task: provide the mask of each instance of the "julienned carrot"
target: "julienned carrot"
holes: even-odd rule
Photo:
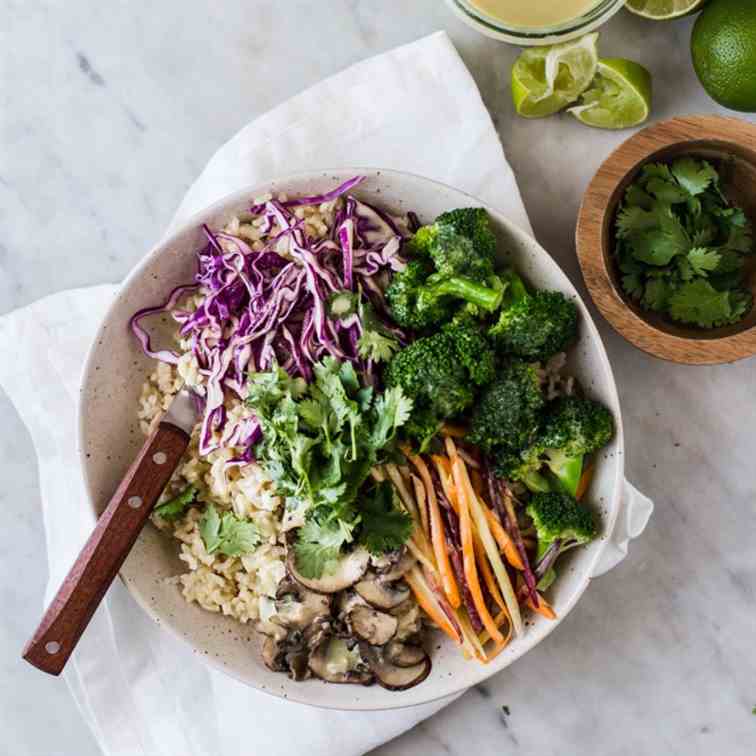
[[[466,582],[470,589],[476,608],[483,624],[493,639],[499,643],[503,641],[503,637],[496,626],[485,604],[478,576],[473,543],[472,506],[467,493],[462,484],[462,476],[464,469],[463,461],[456,455],[456,449],[451,438],[447,437],[446,442],[449,456],[452,461],[452,471],[458,496],[460,523],[460,534],[462,543],[463,561]]]
[[[554,620],[558,617],[555,612],[548,602],[543,597],[539,592],[538,597],[538,605],[536,606],[529,595],[527,599],[527,606],[532,610],[550,620]]]
[[[439,604],[437,599],[417,566],[415,566],[405,575],[405,579],[412,590],[420,606],[435,623],[438,627],[458,644],[462,644],[462,638],[450,621]]]
[[[445,424],[441,429],[441,434],[444,436],[448,436],[461,438],[467,435],[468,432],[465,428],[451,424]]]
[[[390,478],[407,510],[411,515],[415,525],[412,535],[412,539],[415,540],[419,550],[422,551],[425,557],[422,564],[427,564],[432,561],[433,551],[429,542],[423,530],[417,505],[409,492],[399,471],[396,465],[392,464],[388,464],[384,466]],[[432,570],[437,571],[434,564]]]
[[[502,611],[506,611],[506,605],[499,590],[494,576],[484,550],[481,540],[475,540],[475,549],[477,564],[483,576],[486,586],[494,601]]]
[[[504,612],[500,612],[494,619],[497,627],[501,627],[505,622],[509,622],[509,629],[504,642],[508,642],[511,637],[511,624],[508,613]],[[491,639],[487,631],[484,630],[478,637],[479,641],[483,644],[488,643]]]
[[[445,596],[437,578],[438,573],[424,569],[423,574],[427,583],[435,596],[439,605],[455,631],[462,637],[462,632],[457,619],[456,610],[450,605]]]
[[[511,565],[522,572],[524,565],[514,542],[506,531],[493,512],[483,504],[485,514],[492,533],[497,543]]]
[[[463,462],[456,453],[456,448],[452,438],[446,438],[447,453],[452,461],[452,470],[459,498],[460,512],[466,508],[468,516],[474,519],[480,537],[494,572],[511,617],[515,635],[520,636],[524,630],[518,602],[508,574],[499,554],[498,548],[489,528],[484,512],[484,508],[478,500],[472,488],[468,474]],[[491,633],[493,639],[500,643],[500,638]],[[485,619],[481,613],[481,618],[487,627]]]
[[[469,646],[472,654],[482,662],[485,663],[487,659],[483,646],[479,639],[478,635],[474,630],[472,626],[468,615],[461,609],[457,611],[457,616],[462,632],[465,643]]]
[[[461,597],[454,576],[447,549],[444,528],[434,485],[425,461],[414,455],[409,455],[409,459],[419,472],[424,487],[429,511],[431,543],[441,577],[444,592],[452,607],[457,610],[461,603]]]
[[[448,458],[440,455],[431,455],[435,465],[446,497],[455,512],[459,515],[459,509],[456,492],[452,478],[451,465]]]
[[[422,481],[418,477],[413,474],[411,478],[415,495],[415,500],[420,513],[421,523],[426,536],[430,537],[431,533],[430,530],[427,503],[427,497],[425,488]]]
[[[576,490],[576,500],[579,501],[584,497],[589,487],[593,477],[594,470],[594,466],[591,464],[584,469]]]

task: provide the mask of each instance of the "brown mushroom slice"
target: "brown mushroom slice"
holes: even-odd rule
[[[276,610],[275,621],[283,626],[303,630],[310,626],[317,618],[330,616],[331,606],[330,596],[307,590],[292,580],[282,584],[278,592],[279,597],[275,603]]]
[[[354,587],[355,591],[367,602],[378,609],[389,610],[394,608],[409,598],[409,590],[407,586],[402,584],[396,585],[378,579],[374,577],[370,577],[357,582]]]
[[[331,638],[322,643],[310,655],[308,665],[311,672],[319,678],[327,682],[339,684],[354,684],[369,685],[374,682],[374,675],[368,670],[351,669],[344,662],[342,657],[346,649],[346,645],[343,640]]]
[[[387,644],[384,650],[384,657],[397,667],[408,668],[422,663],[426,655],[424,649],[417,645],[403,643],[395,640]]]
[[[290,549],[287,558],[287,566],[290,574],[302,585],[312,591],[323,594],[335,593],[350,587],[361,580],[367,570],[370,556],[368,551],[363,548],[358,548],[343,557],[339,562],[335,570],[318,578],[305,578],[296,569],[294,549]]]
[[[391,582],[398,580],[404,576],[417,562],[416,558],[408,551],[406,550],[397,563],[386,571],[379,574],[382,581]]]
[[[263,645],[262,654],[263,660],[266,666],[273,671],[278,672],[285,672],[288,668],[286,665],[285,657],[286,651],[284,643],[277,641],[273,636],[267,636]]]
[[[424,653],[423,661],[410,667],[401,667],[390,662],[382,653],[380,649],[375,648],[364,642],[360,642],[360,653],[372,670],[379,685],[389,690],[396,691],[406,690],[424,681],[430,673],[432,666],[429,656]]]
[[[391,615],[366,606],[356,606],[348,615],[350,625],[354,634],[364,641],[375,646],[382,646],[390,641],[396,633],[399,621]]]

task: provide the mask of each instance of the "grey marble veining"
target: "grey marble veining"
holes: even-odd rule
[[[531,123],[514,117],[507,81],[515,51],[471,32],[450,15],[439,0],[287,0],[243,0],[143,3],[98,3],[93,0],[0,0],[0,313],[60,289],[120,279],[159,236],[183,194],[214,150],[251,118],[350,63],[441,28],[448,30],[482,90],[518,179],[537,236],[575,281],[580,281],[572,238],[580,195],[602,159],[627,135],[589,130],[566,116]],[[753,397],[753,359],[730,367],[688,368],[658,362],[631,348],[598,318],[622,396],[628,448],[628,476],[658,503],[654,520],[625,563],[595,583],[561,627],[527,657],[413,731],[375,752],[380,756],[418,754],[649,756],[751,756],[756,750],[756,650],[753,627],[756,610],[756,551],[748,539],[756,530],[756,479],[751,458],[756,439],[756,402]],[[42,678],[18,661],[18,650],[37,617],[46,574],[32,444],[6,399],[0,396],[0,509],[5,517],[0,533],[0,711],[1,753],[17,756],[94,756],[98,751],[61,683]],[[652,69],[656,91],[653,118],[719,110],[699,89],[688,56],[690,21],[651,25],[621,12],[601,33],[603,54],[635,58]]]

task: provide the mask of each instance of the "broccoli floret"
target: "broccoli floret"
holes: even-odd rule
[[[461,316],[457,316],[454,320],[443,327],[443,332],[452,338],[459,361],[468,372],[471,380],[478,386],[483,386],[493,381],[495,374],[495,354],[488,341],[480,325],[471,318]]]
[[[513,481],[521,482],[534,492],[546,492],[552,490],[549,482],[539,471],[543,463],[531,447],[520,453],[504,448],[496,450],[493,455],[493,468],[497,477]]]
[[[597,528],[593,515],[588,508],[580,504],[570,495],[563,492],[535,493],[531,498],[526,509],[527,514],[532,518],[537,532],[538,544],[536,562],[536,571],[543,573],[538,585],[539,589],[546,590],[553,581],[555,575],[553,565],[557,558],[568,549],[587,543],[597,536]]]
[[[582,473],[585,456],[596,451],[606,445],[614,435],[614,422],[611,412],[600,403],[586,398],[566,397],[554,401],[548,413],[543,428],[534,445],[538,454],[553,473],[562,488],[575,497]]]
[[[386,296],[392,317],[400,326],[417,330],[422,330],[434,324],[442,322],[447,318],[447,310],[442,300],[424,302],[422,310],[418,309],[417,303],[418,295],[432,271],[431,263],[421,260],[410,260],[403,270],[395,273],[386,291]]]
[[[384,381],[387,387],[401,386],[405,394],[413,399],[413,409],[410,421],[405,427],[406,434],[416,442],[421,452],[425,450],[445,420],[458,414],[471,405],[474,397],[469,376],[459,357],[453,340],[449,334],[441,332],[431,336],[419,339],[398,352],[389,364],[384,374]]]
[[[436,223],[440,225],[448,225],[457,233],[467,238],[472,242],[474,251],[477,257],[488,260],[493,264],[495,260],[497,244],[495,236],[491,228],[490,221],[487,211],[482,208],[461,208],[444,213],[437,218]]]
[[[472,417],[470,440],[488,452],[501,447],[517,452],[531,444],[538,428],[540,413],[545,403],[541,388],[538,374],[534,366],[514,360],[501,372],[495,381],[486,388],[477,404]]]
[[[451,225],[436,223],[421,227],[407,245],[406,252],[411,257],[407,268],[394,276],[386,294],[392,316],[402,326],[419,330],[444,322],[450,318],[455,308],[455,299],[487,314],[496,311],[502,302],[504,285],[494,272],[492,258],[480,256],[476,251],[473,241],[455,231]]]
[[[509,283],[502,309],[496,322],[489,330],[489,335],[502,352],[530,360],[544,361],[568,347],[577,337],[578,317],[576,305],[559,292],[539,290],[530,294],[517,274],[511,272],[504,277]]]

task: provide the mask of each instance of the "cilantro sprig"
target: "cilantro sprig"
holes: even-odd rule
[[[720,175],[709,162],[692,157],[682,157],[669,164],[657,163],[644,166],[638,179],[628,187],[615,220],[616,254],[623,289],[629,297],[645,309],[661,312],[676,321],[707,328],[736,323],[746,315],[753,305],[752,296],[745,286],[747,256],[754,252],[751,225],[741,209],[730,205],[721,188]]]
[[[251,375],[246,404],[255,412],[264,437],[256,449],[256,456],[274,482],[279,494],[287,499],[287,506],[303,501],[308,520],[299,532],[295,548],[297,567],[306,577],[319,577],[335,563],[346,546],[354,541],[366,544],[370,550],[382,553],[402,545],[407,537],[406,529],[384,502],[380,511],[363,489],[373,466],[389,459],[395,454],[396,430],[408,421],[413,402],[397,387],[378,394],[369,386],[362,386],[352,364],[328,358],[314,366],[314,380],[308,386],[299,379],[293,379],[281,368]],[[378,516],[379,511],[385,514],[385,520]]]
[[[219,513],[213,504],[208,504],[199,522],[199,531],[208,554],[219,553],[232,557],[242,556],[253,552],[261,541],[260,533],[256,525],[252,522],[238,518],[234,513],[230,512]]]

